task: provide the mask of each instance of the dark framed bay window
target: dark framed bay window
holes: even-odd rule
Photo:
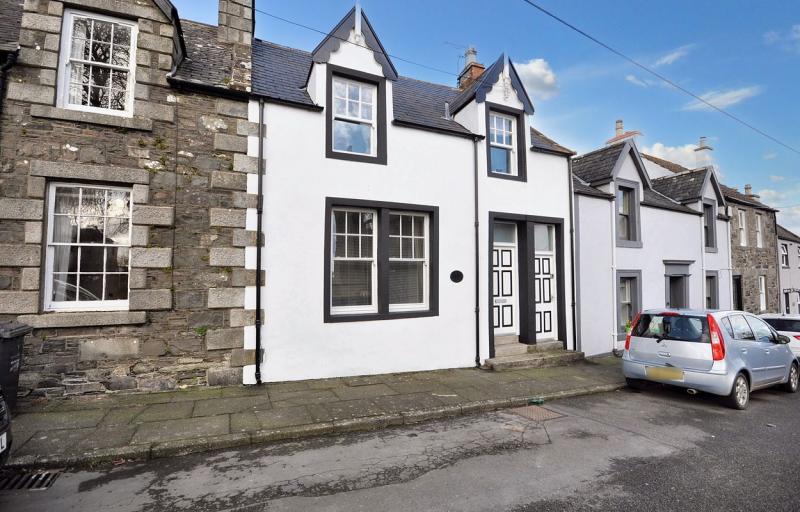
[[[324,322],[359,321],[438,315],[438,207],[334,198],[327,198],[325,213],[325,253]]]
[[[492,103],[486,101],[486,116],[487,174],[492,177],[522,181],[527,181],[526,170],[526,158],[525,119],[523,111]]]
[[[639,189],[638,183],[617,178],[616,182],[616,217],[617,221],[616,232],[616,243],[617,247],[642,248],[641,232]]]

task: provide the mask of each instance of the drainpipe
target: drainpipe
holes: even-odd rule
[[[7,56],[7,61],[0,66],[0,120],[2,117],[2,113],[5,95],[5,88],[8,70],[16,63],[19,50],[16,50]],[[0,131],[0,139],[2,136],[2,131]]]
[[[259,102],[258,151],[257,175],[258,179],[257,204],[256,266],[255,337],[255,377],[257,386],[262,384],[261,372],[262,354],[262,342],[261,338],[262,316],[262,308],[261,304],[262,286],[261,278],[262,266],[262,246],[263,196],[264,158],[263,152],[264,148],[264,101],[262,97]]]
[[[707,265],[706,258],[707,254],[705,249],[706,245],[705,234],[705,225],[704,221],[705,217],[701,215],[700,220],[700,238],[701,242],[700,246],[701,254],[702,273],[701,277],[702,301],[702,306],[700,309],[706,309],[706,297],[708,293],[706,278]],[[702,199],[700,203],[701,211],[704,211],[703,204],[704,206]],[[716,217],[714,216],[713,222],[716,223]],[[716,286],[720,286],[718,282]]]
[[[612,352],[616,354],[618,341],[617,337],[618,311],[616,297],[616,269],[617,265],[616,260],[616,212],[617,208],[615,200],[611,202],[610,213],[611,253],[611,284],[610,289],[612,312],[611,316],[612,320]],[[612,190],[616,190],[616,184],[612,180]]]
[[[572,159],[568,156],[568,178],[569,200],[570,236],[571,281],[572,295],[571,308],[573,344],[573,350],[580,351],[579,343],[580,341],[577,336],[577,322],[576,301],[577,289],[575,265],[576,260],[575,249],[575,230],[574,225],[575,221],[574,217],[573,194]]]
[[[479,140],[476,136],[473,140],[474,160],[473,164],[474,176],[474,239],[475,251],[474,255],[475,271],[475,348],[475,361],[476,367],[481,368],[480,353],[480,273],[479,216],[479,191],[478,187],[479,183],[478,160],[478,144]]]

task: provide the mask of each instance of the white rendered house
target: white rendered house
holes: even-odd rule
[[[729,309],[732,303],[731,290],[730,240],[724,199],[713,166],[677,173],[664,166],[672,163],[641,154],[636,145],[633,133],[622,134],[618,125],[618,135],[606,147],[574,158],[576,243],[579,350],[591,355],[607,353],[623,346],[627,327],[641,310],[662,307],[706,309]]]
[[[255,331],[246,332],[246,348],[261,346],[260,380],[279,381],[476,366],[496,355],[495,342],[499,339],[530,345],[549,341],[574,350],[569,152],[532,128],[533,106],[510,60],[502,56],[486,69],[470,58],[455,87],[400,77],[365,15],[354,8],[311,53],[258,40],[254,43],[253,89],[266,103],[251,102],[251,122],[263,117],[265,137],[250,136],[249,156],[262,155],[265,169],[262,179],[264,246],[260,257],[266,280],[259,299],[265,315],[258,342]],[[256,367],[245,367],[245,383],[256,382]],[[248,252],[248,269],[259,267],[254,251]],[[258,211],[248,210],[248,225],[256,226]],[[257,293],[252,289],[246,307],[254,308]],[[257,175],[251,175],[250,190],[259,191]]]
[[[800,315],[800,236],[799,236],[778,224],[778,249],[781,295],[781,307],[780,312],[783,314]]]

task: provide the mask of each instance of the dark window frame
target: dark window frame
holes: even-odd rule
[[[719,309],[719,271],[706,271],[705,281],[706,285],[706,297],[704,297],[704,302],[708,296],[709,291],[708,288],[708,279],[712,277],[714,284],[711,295],[713,306],[709,308],[707,303],[703,305],[708,309],[716,310]]]
[[[619,193],[621,189],[631,192],[631,209],[629,216],[631,225],[629,231],[632,238],[626,239],[621,239],[618,232],[616,235],[616,246],[628,248],[642,248],[643,246],[641,235],[640,186],[638,182],[617,178],[615,181],[615,197],[614,201],[615,207],[615,223],[618,222],[620,204],[619,203]]]
[[[716,222],[717,216],[717,204],[714,200],[705,199],[702,204],[703,205],[704,233],[704,250],[708,253],[718,253]]]
[[[383,165],[387,165],[387,130],[386,79],[383,77],[345,68],[327,63],[326,80],[326,144],[325,153],[327,158],[356,162],[369,163]],[[333,150],[333,80],[334,76],[350,80],[374,85],[377,89],[376,105],[373,107],[377,109],[376,127],[377,131],[375,141],[377,146],[375,156],[339,152]]]
[[[620,286],[623,278],[631,278],[635,280],[635,291],[631,290],[633,295],[631,302],[635,313],[641,312],[642,286],[642,270],[618,270],[616,277],[616,302],[617,324],[620,324],[622,306],[619,295]],[[617,325],[617,341],[625,340],[627,333],[622,325]]]
[[[359,322],[366,321],[400,319],[439,316],[439,206],[434,206],[354,199],[327,197],[325,204],[324,277],[324,304],[323,311],[324,323]],[[377,228],[375,238],[377,245],[377,284],[378,292],[377,301],[378,309],[377,313],[356,314],[331,314],[331,211],[336,207],[345,208],[358,208],[373,209],[377,211]],[[389,312],[389,211],[417,212],[427,214],[429,218],[428,246],[429,252],[429,283],[428,310]]]
[[[527,182],[526,152],[525,117],[525,111],[486,101],[485,104],[485,134],[486,156],[486,164],[487,176],[494,178],[516,181]],[[503,115],[515,118],[516,132],[517,175],[508,175],[491,171],[490,119],[493,112]]]

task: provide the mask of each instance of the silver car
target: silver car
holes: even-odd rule
[[[701,391],[726,397],[727,402],[732,408],[745,409],[748,405],[751,391],[780,384],[790,393],[797,392],[800,374],[797,360],[788,346],[789,338],[778,333],[760,318],[742,311],[703,311],[660,309],[643,311],[635,320],[627,337],[623,357],[623,371],[629,386],[638,387],[642,381],[651,381],[685,388],[692,394]]]

